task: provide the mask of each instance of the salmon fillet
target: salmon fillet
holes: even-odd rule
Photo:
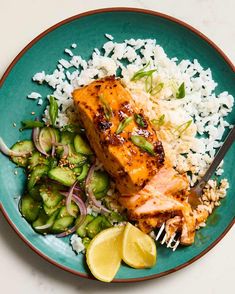
[[[148,120],[144,115],[142,111],[138,111],[130,94],[123,86],[119,80],[112,77],[108,77],[103,79],[95,81],[84,87],[73,92],[74,103],[80,120],[86,130],[86,134],[91,145],[98,158],[102,163],[107,172],[112,176],[120,193],[131,195],[136,193],[143,188],[146,184],[156,173],[163,164],[164,160],[164,153],[162,145]],[[153,146],[154,155],[143,150],[134,144],[131,140],[132,135],[137,135],[142,137]],[[140,116],[144,125],[141,126],[133,119],[129,122],[120,134],[116,134],[119,126],[125,119],[131,117],[133,118],[136,113]]]
[[[141,229],[146,232],[149,232],[155,228],[159,227],[164,223],[166,223],[166,231],[170,237],[176,231],[181,233],[181,244],[188,245],[192,244],[194,242],[195,228],[196,224],[191,207],[182,196],[186,191],[189,185],[186,176],[178,174],[173,168],[165,164],[148,183],[144,188],[135,195],[130,197],[122,196],[119,199],[120,204],[128,210],[129,218],[136,221]]]
[[[178,174],[165,159],[163,147],[151,125],[142,110],[138,110],[130,94],[123,86],[120,81],[111,76],[103,79],[95,81],[84,87],[73,92],[74,103],[80,120],[86,131],[86,134],[91,145],[99,160],[115,181],[116,186],[120,193],[119,202],[127,210],[130,219],[136,221],[140,228],[145,232],[149,232],[155,228],[160,227],[164,222],[166,225],[166,231],[169,237],[176,232],[180,232],[181,236],[181,244],[188,245],[194,243],[195,223],[191,207],[186,201],[184,196],[189,186],[186,176]],[[131,140],[132,135],[137,135],[142,137],[153,146],[154,154],[149,153],[134,144]],[[138,114],[144,124],[140,125],[135,119],[130,120],[121,133],[116,134],[120,124],[124,122],[126,118],[133,118]]]

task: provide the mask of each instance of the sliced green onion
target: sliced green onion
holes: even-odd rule
[[[150,65],[150,60],[144,67],[135,73],[131,79],[131,81],[135,81],[136,76],[137,76],[141,73]]]
[[[138,74],[138,72],[132,77],[131,81],[137,81],[144,77],[148,77],[147,78],[151,76],[153,73],[157,71],[157,69],[154,69],[152,70],[140,72]]]
[[[44,127],[45,124],[43,122],[31,120],[25,120],[21,122],[23,126],[21,129],[22,130],[26,129],[30,129],[38,127],[40,128]]]
[[[181,99],[185,97],[185,86],[184,81],[179,87],[176,93],[176,97],[177,99]]]
[[[144,70],[149,66],[150,62],[148,62],[144,67],[135,73],[131,79],[131,81],[137,81],[144,77],[148,78],[152,76],[153,73],[157,71],[157,69],[154,69],[146,71]]]
[[[111,120],[110,119],[113,115],[112,109],[111,108],[105,99],[103,94],[99,95],[98,94],[99,99],[102,104],[104,110],[105,116],[107,120]]]
[[[154,146],[143,137],[142,136],[134,135],[132,137],[131,135],[131,140],[133,143],[134,144],[143,150],[147,152],[152,155],[155,155],[154,148]]]
[[[140,126],[144,128],[148,128],[146,127],[148,126],[146,121],[142,115],[140,114],[134,114],[135,122]]]
[[[159,119],[154,119],[151,121],[154,125],[158,126],[162,126],[164,124],[165,120],[165,115],[164,114],[160,116]]]
[[[152,94],[150,95],[157,95],[160,91],[161,93],[162,88],[163,90],[164,84],[165,83],[160,82],[162,83],[158,83],[157,86],[156,86],[152,89],[150,93]]]
[[[50,120],[52,125],[55,126],[55,124],[58,114],[58,105],[54,97],[52,96],[50,96],[49,101],[50,101],[49,112]]]
[[[133,117],[128,117],[124,119],[119,125],[116,131],[116,134],[120,134],[127,126],[133,119]]]
[[[145,82],[145,90],[147,93],[151,93],[152,92],[153,84],[153,76],[151,75],[149,76],[147,76]]]
[[[181,137],[182,134],[188,129],[192,122],[192,120],[190,120],[178,126],[175,130],[175,132],[178,132],[179,133],[179,137]]]

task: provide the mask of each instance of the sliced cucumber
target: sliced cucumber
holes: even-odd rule
[[[57,219],[55,221],[52,227],[51,231],[54,233],[60,233],[68,230],[69,227],[72,226],[73,222],[74,222],[74,218],[71,216],[65,216],[65,217]]]
[[[73,167],[73,172],[77,175],[75,176],[79,176],[80,175],[82,171],[82,167],[75,167],[74,169]]]
[[[32,141],[26,140],[25,141],[21,141],[14,144],[11,148],[12,151],[21,152],[30,152],[26,155],[18,157],[19,156],[11,156],[12,161],[19,166],[24,167],[26,167],[28,163],[28,159],[33,151],[34,150],[34,146]]]
[[[108,228],[112,226],[111,224],[105,216],[97,216],[96,218],[87,225],[86,229],[88,237],[92,239],[93,238],[101,231],[104,229]]]
[[[68,145],[69,147],[69,155],[67,158],[67,159],[69,163],[77,166],[81,166],[87,161],[87,157],[81,154],[77,153],[74,147],[74,140],[75,134],[67,131],[61,133],[61,140],[60,142],[65,145]],[[57,153],[61,156],[63,152],[63,147],[59,146],[57,149]]]
[[[55,168],[58,164],[58,162],[56,158],[50,157],[48,158],[49,164],[49,169],[51,169]]]
[[[103,171],[95,171],[91,180],[91,185],[93,192],[95,195],[97,199],[101,199],[102,197],[106,196],[106,194],[109,188],[110,184],[109,177],[107,173]]]
[[[86,229],[87,226],[90,222],[94,220],[94,216],[88,214],[85,219],[81,226],[76,230],[76,232],[79,236],[83,238],[86,237],[87,234]]]
[[[31,189],[29,190],[29,194],[34,200],[38,201],[42,201],[42,197],[41,199],[39,188],[40,190],[40,185],[36,185]]]
[[[68,131],[63,131],[62,133],[61,131],[60,142],[61,144],[71,146],[69,145],[73,145],[74,138],[75,134]],[[61,155],[63,152],[64,148],[62,146],[58,146],[56,150],[57,154],[61,156]]]
[[[57,142],[60,140],[59,135],[59,131],[54,128],[48,127],[43,127],[40,132],[39,139],[43,150],[45,150],[47,152],[51,150],[52,146],[52,141],[53,137],[55,137]]]
[[[33,169],[31,174],[29,174],[28,186],[28,190],[31,190],[34,186],[41,178],[43,176],[47,174],[48,170],[48,166],[44,165],[39,165],[37,166]]]
[[[76,180],[76,176],[74,172],[70,169],[65,167],[57,167],[53,169],[51,169],[48,173],[48,177],[66,186],[70,186],[73,185]]]
[[[27,221],[31,223],[32,222],[36,220],[38,216],[40,210],[41,204],[40,202],[36,201],[31,197],[28,195],[26,195],[21,198],[20,207],[21,212],[23,216]]]
[[[41,209],[37,219],[32,223],[32,227],[35,228],[33,229],[39,233],[44,233],[48,232],[48,229],[41,230],[37,230],[36,228],[42,226],[46,224],[49,219],[49,215],[48,217],[43,209]]]
[[[67,210],[66,206],[63,206],[60,210],[59,215],[58,213],[58,218],[62,218],[66,216],[70,216],[70,215]],[[77,205],[73,203],[71,203],[70,206],[71,212],[77,217],[79,210]]]
[[[77,180],[81,182],[82,181],[85,179],[88,173],[90,166],[87,162],[86,165],[85,163],[82,167],[82,170],[81,174],[77,177]]]
[[[40,188],[40,196],[42,197],[43,201],[43,202],[47,207],[52,208],[58,205],[59,203],[64,197],[65,196],[61,195],[56,186],[57,185],[42,185]]]
[[[49,218],[46,223],[46,224],[50,224],[52,227],[58,215],[59,211],[59,209],[55,211],[49,216]]]
[[[93,153],[89,145],[80,135],[76,135],[74,139],[74,146],[77,153],[80,153],[86,155],[92,155]]]
[[[64,205],[63,201],[60,201],[57,205],[53,207],[49,207],[44,204],[43,203],[43,208],[45,212],[48,216],[51,216],[54,212],[58,210],[59,213],[60,208]]]
[[[32,170],[35,166],[40,165],[47,165],[49,164],[49,160],[44,156],[41,153],[37,152],[33,152],[33,154],[29,157],[28,162],[28,166],[29,170]]]
[[[76,153],[73,146],[70,146],[70,150],[69,155],[67,158],[68,162],[73,165],[77,165],[75,166],[80,167],[87,161],[87,157],[84,156],[84,155]]]
[[[61,133],[61,139],[60,141],[62,144],[73,145],[75,135],[76,134],[68,131],[64,131],[62,132]]]

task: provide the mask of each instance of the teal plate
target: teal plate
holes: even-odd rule
[[[0,82],[0,133],[9,146],[18,140],[29,138],[30,132],[19,132],[20,120],[33,118],[31,112],[35,111],[37,116],[42,114],[44,107],[34,106],[37,105],[25,97],[30,93],[38,91],[45,96],[50,93],[50,89],[45,86],[40,86],[32,82],[32,76],[37,72],[44,70],[50,72],[55,68],[57,60],[63,55],[64,48],[75,42],[78,46],[79,54],[88,59],[94,47],[100,48],[105,41],[104,34],[108,33],[113,35],[116,41],[122,41],[129,38],[155,38],[159,44],[163,47],[169,56],[192,60],[197,58],[204,67],[210,67],[212,71],[214,80],[218,83],[217,92],[227,91],[235,97],[235,80],[234,67],[220,49],[203,35],[188,25],[171,17],[158,13],[144,10],[123,8],[117,8],[94,11],[78,15],[61,22],[44,32],[31,42],[15,59],[9,67]],[[122,282],[143,280],[158,277],[175,271],[191,263],[203,255],[220,240],[234,223],[235,209],[235,175],[234,171],[235,153],[235,144],[226,156],[224,166],[225,171],[224,176],[230,181],[230,188],[226,197],[220,206],[208,220],[208,225],[197,233],[195,244],[189,247],[179,247],[175,253],[163,246],[158,246],[158,262],[154,268],[135,270],[122,264],[115,281]],[[18,209],[19,196],[23,190],[25,180],[25,176],[22,170],[18,169],[18,174],[14,175],[15,166],[4,156],[0,154],[0,183],[1,209],[8,221],[22,239],[37,253],[52,263],[63,269],[84,277],[91,277],[82,255],[76,256],[68,244],[68,237],[64,239],[59,239],[53,236],[40,236],[33,231],[30,226],[21,216]],[[235,123],[235,108],[228,118],[229,122]],[[17,128],[12,127],[15,121]]]

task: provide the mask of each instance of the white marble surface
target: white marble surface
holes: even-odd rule
[[[133,284],[108,284],[83,279],[63,271],[48,263],[29,249],[12,230],[0,213],[0,271],[1,293],[22,293],[26,294],[53,293],[59,294],[70,293],[155,293],[163,294],[176,293],[187,293],[194,294],[199,292],[207,294],[234,293],[235,253],[235,228],[233,227],[223,240],[205,256],[198,261],[186,268],[173,274],[159,279]],[[106,7],[125,6],[152,9],[174,16],[189,23],[212,39],[231,59],[235,64],[235,25],[234,18],[235,0],[180,0],[176,1],[170,0],[98,0],[42,0],[38,1],[26,0],[0,0],[0,76],[17,53],[33,38],[48,27],[65,18],[88,10]]]

